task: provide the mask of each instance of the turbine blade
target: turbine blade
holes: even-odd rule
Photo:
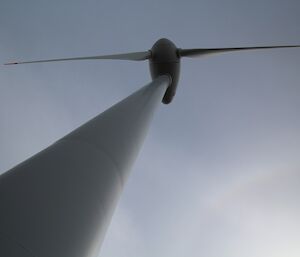
[[[117,60],[122,60],[141,61],[146,60],[150,58],[151,56],[151,51],[145,51],[143,52],[138,52],[119,54],[108,55],[98,56],[78,57],[70,58],[55,59],[41,60],[26,61],[14,62],[5,63],[4,65],[27,64],[30,63],[38,63],[51,62],[66,61],[85,60],[96,60],[100,59]]]
[[[179,49],[179,53],[180,57],[189,57],[193,58],[198,57],[205,55],[217,54],[222,53],[239,51],[250,50],[270,49],[281,48],[293,48],[300,47],[300,45],[285,45],[283,46],[265,46],[251,47],[247,47],[227,48],[208,48],[188,49]]]

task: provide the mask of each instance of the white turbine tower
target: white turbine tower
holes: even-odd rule
[[[195,57],[209,54],[245,50],[287,47],[300,47],[298,46],[281,46],[207,49],[179,49],[170,41],[166,39],[159,39],[149,51],[134,53],[103,56],[71,58],[7,63],[11,64],[92,59],[109,59],[141,61],[149,59],[151,73],[153,81],[147,85],[39,153],[0,176],[0,257],[95,257],[98,253],[113,212],[134,161],[146,135],[153,113],[160,102],[170,103],[175,94],[179,78],[180,57]]]

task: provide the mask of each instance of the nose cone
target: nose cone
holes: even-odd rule
[[[177,62],[179,61],[179,57],[177,52],[177,48],[175,44],[171,41],[170,40],[165,38],[161,38],[155,43],[151,49],[152,55],[151,61],[155,63],[175,62]]]
[[[151,57],[149,60],[151,76],[154,79],[162,75],[168,75],[171,77],[172,81],[167,90],[163,98],[162,102],[166,104],[170,103],[175,95],[178,82],[179,78],[180,64],[180,58],[178,54],[178,50],[174,43],[166,38],[162,38],[155,43],[151,49]]]

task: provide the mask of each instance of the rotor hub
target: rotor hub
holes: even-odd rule
[[[177,48],[173,42],[167,39],[162,38],[155,43],[151,49],[151,57],[149,60],[150,69],[152,80],[162,75],[169,75],[172,80],[163,98],[162,102],[166,104],[171,102],[176,92],[177,85],[179,80],[180,64],[180,59]]]
[[[168,63],[179,62],[180,58],[179,59],[177,48],[173,42],[167,39],[163,38],[161,39],[160,39],[155,43],[151,49],[151,61],[155,63]]]

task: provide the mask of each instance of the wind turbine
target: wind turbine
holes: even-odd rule
[[[153,114],[160,101],[166,104],[170,103],[175,95],[180,73],[180,61],[182,57],[200,57],[206,55],[228,52],[250,50],[300,47],[300,45],[228,48],[211,48],[181,49],[176,47],[174,43],[167,39],[159,39],[149,51],[112,55],[29,61],[7,63],[6,65],[61,61],[110,59],[140,61],[149,60],[150,70],[153,81],[139,90],[80,127],[39,153],[8,171],[0,176],[0,255],[7,257],[95,257],[102,242],[116,204],[147,131]]]

